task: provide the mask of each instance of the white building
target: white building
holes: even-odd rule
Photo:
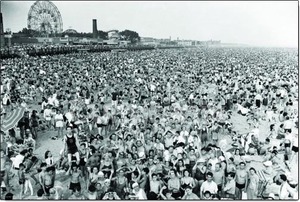
[[[119,40],[120,38],[119,31],[117,30],[112,30],[108,31],[108,39],[111,40],[116,39],[114,40]]]

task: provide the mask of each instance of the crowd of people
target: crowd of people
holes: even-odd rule
[[[121,51],[132,51],[151,50],[155,49],[154,46],[144,45],[138,45],[116,46],[104,44],[73,44],[75,43],[68,44],[52,45],[48,45],[34,44],[29,45],[29,44],[17,46],[8,47],[0,48],[0,55],[1,59],[17,58],[28,57],[36,57],[49,56],[63,54],[79,53],[84,51],[92,53],[96,52],[100,52]],[[178,49],[183,48],[182,46],[166,45],[156,47],[159,49],[172,49],[176,48]]]
[[[130,200],[179,199],[183,200],[204,199],[256,199],[260,198],[279,199],[294,199],[298,197],[298,178],[291,172],[298,167],[298,74],[297,51],[288,49],[238,48],[196,48],[188,49],[150,50],[130,52],[75,53],[37,57],[6,59],[2,61],[1,82],[1,119],[8,117],[12,111],[20,107],[26,108],[24,115],[10,131],[1,131],[1,195],[9,197],[13,194],[14,199],[23,199],[31,195],[32,199],[86,199],[109,200],[113,199]],[[43,154],[35,152],[46,144],[50,147]],[[237,123],[236,119],[244,120],[244,127]],[[268,186],[278,188],[268,192]]]

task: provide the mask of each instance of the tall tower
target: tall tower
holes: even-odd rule
[[[4,47],[5,45],[4,35],[3,22],[3,18],[1,8],[2,1],[0,0],[0,47]]]
[[[97,38],[97,20],[95,19],[93,19],[93,38]]]

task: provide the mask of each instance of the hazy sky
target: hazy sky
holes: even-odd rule
[[[298,47],[298,1],[267,1],[263,2],[259,1],[238,1],[240,2],[228,1],[221,2],[214,1],[210,2],[206,1],[176,1],[172,2],[146,1],[148,2],[124,1],[103,2],[97,1],[53,1],[61,13],[63,21],[63,29],[72,28],[81,32],[92,32],[92,19],[97,19],[98,25],[98,30],[107,31],[113,29],[117,29],[121,31],[127,29],[135,31],[144,37],[167,38],[171,36],[173,40],[178,37],[182,39],[205,40],[220,40],[224,43],[240,43],[258,46],[273,46]],[[2,10],[4,21],[4,29],[9,28],[14,32],[18,31],[27,26],[27,17],[30,7],[35,1],[2,1]]]

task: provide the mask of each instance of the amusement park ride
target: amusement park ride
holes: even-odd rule
[[[29,11],[27,21],[28,29],[34,30],[38,32],[43,36],[49,36],[49,34],[56,35],[54,34],[62,33],[63,31],[63,24],[61,15],[57,7],[51,2],[49,0],[43,1],[37,0],[31,7]]]

